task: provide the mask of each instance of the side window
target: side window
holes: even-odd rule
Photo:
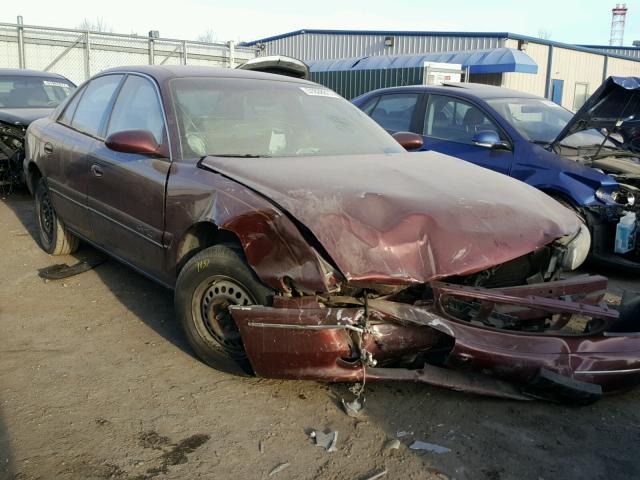
[[[379,99],[377,96],[372,98],[367,102],[365,104],[361,109],[365,114],[371,116],[371,114]]]
[[[80,99],[82,96],[85,88],[83,88],[75,93],[73,97],[67,104],[64,108],[63,114],[59,117],[58,121],[64,125],[71,126],[72,119]]]
[[[155,88],[151,82],[145,78],[131,74],[126,80],[116,100],[107,131],[107,136],[113,133],[126,130],[146,130],[151,132],[159,144],[163,142],[164,132],[164,122],[162,110]]]
[[[370,115],[374,120],[384,128],[393,132],[404,131],[410,131],[412,117],[415,110],[418,98],[418,94],[391,94],[382,96]]]
[[[438,95],[430,95],[426,113],[423,135],[430,137],[463,143],[472,143],[473,136],[482,131],[492,130],[502,137],[500,130],[479,108],[467,102],[449,97]]]
[[[106,116],[108,107],[116,89],[121,81],[122,75],[107,75],[93,80],[85,87],[85,91],[81,98],[77,107],[71,123],[72,127],[80,131],[93,135],[98,136]]]

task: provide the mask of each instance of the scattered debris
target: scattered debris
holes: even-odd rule
[[[359,398],[355,398],[352,402],[346,402],[343,398],[341,401],[343,408],[348,416],[356,418],[361,418],[364,408],[365,399],[363,398],[362,403]]]
[[[400,431],[395,435],[399,438],[403,438],[405,437],[414,435],[414,432],[404,431]]]
[[[314,439],[316,446],[320,446],[324,448],[328,452],[332,452],[337,451],[337,447],[336,447],[338,435],[338,431],[335,431],[327,433],[318,430],[314,430],[310,433],[310,437]]]
[[[399,448],[401,444],[399,440],[397,439],[392,439],[387,441],[384,447],[384,451],[395,450],[399,449]]]
[[[40,277],[46,280],[60,280],[86,272],[102,264],[107,260],[107,256],[101,256],[99,257],[82,260],[70,266],[66,264],[57,264],[39,269],[38,273]]]
[[[410,449],[417,450],[422,450],[440,454],[447,453],[451,451],[449,448],[445,447],[435,444],[426,442],[418,441],[414,441],[409,447]]]
[[[385,468],[384,470],[378,471],[367,477],[363,478],[363,480],[376,480],[381,478],[387,474],[387,470]]]
[[[280,464],[275,467],[270,471],[269,476],[272,476],[277,474],[283,471],[289,467],[290,465],[290,463],[283,463],[281,464]]]

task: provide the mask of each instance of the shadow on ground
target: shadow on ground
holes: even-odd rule
[[[12,480],[14,477],[14,470],[12,454],[10,444],[9,437],[3,418],[2,408],[0,406],[0,480]]]
[[[94,269],[102,281],[118,300],[134,315],[168,341],[190,355],[194,355],[180,329],[174,320],[173,293],[131,269],[112,259],[108,260]],[[21,189],[11,193],[11,199],[8,203],[29,234],[33,242],[37,245],[37,228],[34,217],[33,200],[28,191]],[[72,264],[78,261],[95,258],[103,254],[87,244],[81,244],[80,248],[74,255],[57,257],[51,255],[51,265],[62,263]]]

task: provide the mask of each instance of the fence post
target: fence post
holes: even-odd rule
[[[182,63],[183,65],[187,65],[187,45],[186,41],[183,41],[182,44]]]
[[[85,36],[84,41],[85,46],[84,51],[84,62],[85,76],[85,80],[87,80],[91,77],[90,54],[90,32],[86,31],[84,35]]]
[[[17,29],[18,51],[18,58],[19,68],[24,69],[26,64],[25,59],[24,31],[23,22],[23,17],[19,15],[17,18],[17,22],[18,26]]]
[[[235,45],[234,41],[229,41],[228,44],[228,54],[229,68],[234,68],[235,64]]]

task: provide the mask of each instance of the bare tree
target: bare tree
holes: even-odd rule
[[[87,30],[92,31],[109,33],[113,32],[112,27],[106,23],[102,17],[96,17],[95,21],[85,18],[77,28],[81,30]]]
[[[538,32],[538,38],[544,39],[545,40],[549,40],[551,37],[552,36],[552,32],[548,30],[544,29],[539,29]]]
[[[215,42],[216,39],[214,31],[211,29],[207,29],[206,31],[200,34],[196,37],[196,41],[202,42],[211,43]]]

